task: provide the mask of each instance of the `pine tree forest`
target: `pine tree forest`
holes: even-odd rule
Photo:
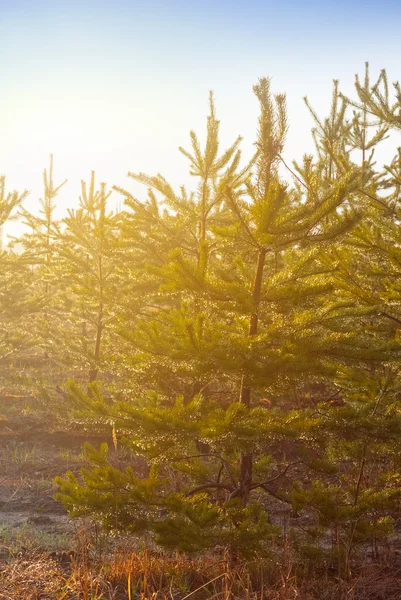
[[[125,182],[102,183],[102,174],[93,172],[81,184],[81,195],[60,218],[56,210],[59,191],[64,186],[63,167],[52,155],[44,170],[40,214],[27,209],[28,191],[10,191],[6,176],[0,178],[0,227],[15,219],[21,223],[21,235],[3,238],[0,256],[0,393],[36,398],[36,410],[50,432],[63,431],[83,442],[81,468],[53,473],[56,504],[75,522],[93,523],[109,540],[127,536],[131,548],[184,561],[212,560],[225,565],[226,595],[194,583],[186,592],[150,596],[133,585],[128,574],[128,598],[365,598],[401,598],[401,587],[392,595],[353,595],[343,589],[363,565],[376,564],[392,554],[397,564],[401,498],[401,148],[397,146],[401,127],[401,86],[388,81],[386,70],[371,74],[367,64],[348,97],[335,79],[326,115],[318,114],[310,97],[304,99],[309,110],[314,152],[290,158],[286,151],[287,99],[267,76],[259,79],[253,87],[255,126],[252,158],[243,159],[241,138],[231,122],[232,141],[228,149],[220,146],[217,101],[211,91],[204,104],[208,114],[203,132],[191,131],[180,149],[183,172],[189,171],[193,185],[173,189],[167,173],[144,173],[136,163]],[[326,579],[318,595],[289,595],[289,582]],[[274,595],[269,586],[279,569],[287,595]],[[337,582],[337,596],[322,593],[329,577]],[[145,193],[138,199],[130,190],[131,181],[141,184]],[[228,591],[227,568],[238,577]],[[111,202],[110,195],[121,198],[119,211]],[[392,156],[382,161],[382,147]]]

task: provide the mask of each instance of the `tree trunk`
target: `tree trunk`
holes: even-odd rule
[[[97,380],[99,368],[99,362],[101,351],[101,347],[102,335],[104,326],[103,321],[104,304],[103,299],[103,271],[102,254],[98,258],[99,291],[99,299],[98,312],[96,326],[96,335],[94,355],[94,363],[92,367],[89,372],[89,384]]]
[[[258,331],[258,326],[259,306],[261,295],[264,268],[266,253],[266,249],[262,248],[259,251],[255,278],[253,286],[253,291],[254,311],[251,316],[248,336],[251,337],[256,335]],[[239,496],[244,506],[247,505],[252,484],[252,476],[253,458],[251,454],[241,456]],[[251,402],[251,389],[247,381],[246,373],[244,373],[242,379],[240,397],[240,403],[244,404],[247,408],[250,408]]]

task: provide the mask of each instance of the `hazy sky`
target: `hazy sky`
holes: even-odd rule
[[[271,75],[274,91],[287,91],[290,122],[290,131],[285,156],[289,161],[311,150],[309,131],[312,123],[301,98],[306,94],[319,114],[325,115],[330,101],[332,78],[339,78],[345,91],[350,92],[355,72],[362,73],[366,59],[370,62],[373,75],[386,66],[391,81],[401,78],[401,2],[393,0],[371,1],[222,0],[191,2],[178,0],[74,1],[0,0],[0,62],[1,84],[0,107],[0,172],[7,175],[9,187],[32,190],[25,206],[34,209],[42,190],[42,174],[50,153],[54,153],[56,182],[67,177],[69,181],[59,198],[60,209],[76,204],[81,179],[89,180],[91,170],[96,170],[98,180],[138,190],[126,176],[128,170],[163,174],[175,185],[188,182],[186,159],[177,150],[179,145],[188,146],[190,128],[203,134],[208,106],[208,89],[214,89],[221,125],[222,145],[232,142],[238,134],[243,134],[245,155],[251,151],[258,111],[251,87],[261,75]]]

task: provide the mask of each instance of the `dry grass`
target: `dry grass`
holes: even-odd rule
[[[66,585],[66,579],[61,569],[56,561],[52,560],[47,556],[32,556],[14,560],[9,563],[3,563],[0,568],[0,600],[39,600],[61,598]]]
[[[401,600],[401,566],[395,562],[384,565],[363,565],[347,580],[340,580],[325,573],[303,580],[291,574],[288,565],[274,568],[259,564],[259,570],[242,566],[231,568],[225,560],[216,560],[211,557],[193,560],[180,556],[159,555],[146,551],[136,553],[120,550],[111,557],[92,562],[86,552],[75,554],[70,558],[64,553],[52,558],[48,555],[34,555],[16,558],[0,565],[0,600],[227,600]]]
[[[0,600],[277,600],[401,600],[401,563],[398,556],[383,553],[383,564],[355,564],[352,576],[347,579],[338,579],[334,568],[324,570],[322,565],[300,564],[303,560],[288,543],[285,552],[268,561],[234,567],[221,555],[192,559],[179,555],[169,555],[148,550],[132,551],[139,546],[133,539],[111,538],[88,521],[71,524],[53,499],[52,477],[69,469],[77,470],[82,463],[79,440],[68,435],[51,438],[47,430],[39,438],[31,439],[31,424],[39,427],[40,419],[29,412],[22,415],[19,407],[6,405],[8,421],[0,421],[0,438],[3,425],[3,435],[0,453],[0,503],[2,525],[0,529]]]

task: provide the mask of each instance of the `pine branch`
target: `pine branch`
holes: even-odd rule
[[[263,482],[259,482],[252,485],[250,489],[252,490],[257,488],[266,486],[280,478],[286,475],[286,474],[291,467],[300,464],[304,464],[303,461],[296,461],[287,465],[285,469],[281,472],[276,475],[272,478]]]
[[[220,460],[232,482],[234,487],[236,487],[237,483],[229,465],[227,461],[220,455],[216,453],[206,453],[202,454],[186,456],[175,459],[176,462],[180,461],[193,459],[200,458],[205,458],[212,457],[216,458]]]
[[[204,490],[211,489],[223,489],[229,492],[233,492],[233,487],[226,484],[220,483],[215,482],[217,483],[207,483],[199,486],[191,490],[185,495],[190,496],[191,496]]]
[[[253,243],[258,249],[262,249],[263,246],[260,244],[253,234],[245,220],[232,194],[231,189],[227,187],[226,190],[226,195],[230,202],[230,204],[245,230],[249,237]]]

